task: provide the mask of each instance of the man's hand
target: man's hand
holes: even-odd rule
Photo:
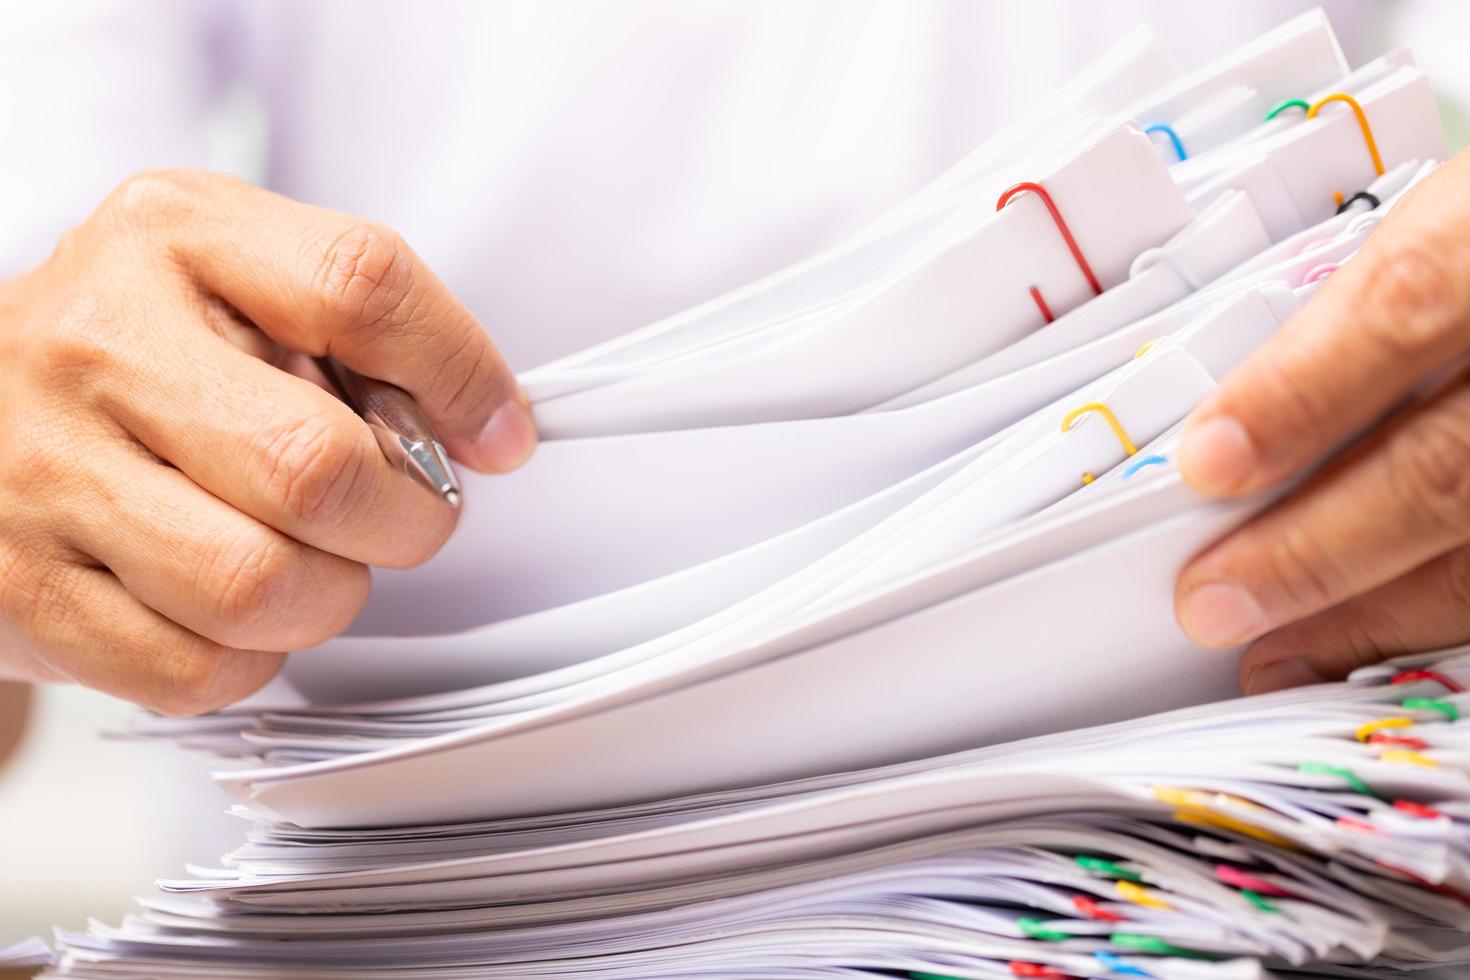
[[[1343,676],[1353,668],[1391,655],[1470,641],[1470,379],[1459,372],[1403,409],[1312,476],[1281,503],[1194,560],[1177,583],[1176,610],[1181,625],[1197,642],[1221,648],[1255,640],[1242,662],[1242,684],[1249,694]],[[1405,399],[1426,379],[1470,353],[1470,156],[1462,153],[1405,198],[1352,261],[1343,267],[1281,332],[1229,377],[1190,418],[1179,455],[1183,475],[1197,489],[1219,497],[1246,494],[1291,478]]]
[[[480,471],[504,471],[519,465],[535,446],[535,429],[515,380],[483,329],[397,235],[379,226],[292,202],[229,178],[201,173],[161,173],[129,179],[35,271],[0,287],[0,677],[76,681],[175,715],[212,710],[253,692],[279,669],[286,651],[322,642],[348,625],[368,597],[370,564],[401,568],[422,562],[440,547],[454,526],[455,512],[388,464],[369,430],[349,408],[308,379],[309,356],[330,354],[365,375],[393,382],[415,396],[453,456]]]

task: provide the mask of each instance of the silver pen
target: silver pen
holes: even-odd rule
[[[340,396],[367,422],[388,460],[412,479],[438,495],[453,508],[460,506],[462,491],[446,453],[420,408],[409,393],[393,384],[361,375],[330,357],[322,357],[315,360],[336,387]]]

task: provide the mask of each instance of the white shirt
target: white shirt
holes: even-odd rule
[[[124,175],[144,168],[218,163],[223,106],[230,165],[290,196],[384,222],[398,229],[485,324],[515,367],[523,369],[687,307],[793,261],[859,227],[932,177],[1125,33],[1149,21],[1185,64],[1198,64],[1310,5],[1302,0],[1227,5],[1121,0],[1105,3],[956,0],[623,0],[410,3],[387,0],[90,0],[9,7],[0,29],[0,128],[9,143],[0,159],[0,274],[41,260],[62,228],[79,221]],[[269,153],[253,166],[251,116],[240,111],[242,91],[256,100]],[[1359,17],[1333,17],[1349,43]]]

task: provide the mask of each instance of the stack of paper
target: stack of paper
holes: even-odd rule
[[[1310,13],[1189,77],[1172,78],[1151,38],[1135,36],[1052,99],[853,240],[747,288],[525,376],[548,441],[517,475],[467,481],[465,522],[444,552],[422,570],[386,574],[353,635],[292,656],[282,681],[240,707],[200,720],[143,719],[135,732],[213,754],[252,831],[223,867],[170,883],[129,922],[65,937],[61,976],[772,977],[957,976],[1255,978],[1272,968],[1406,967],[1466,961],[1470,738],[1457,720],[1470,657],[1448,656],[1431,673],[1368,671],[1348,685],[1199,708],[1235,695],[1234,658],[1192,648],[1172,620],[1172,580],[1191,553],[1270,501],[1207,504],[1184,488],[1172,463],[1183,417],[1360,247],[1383,213],[1447,155],[1427,77],[1402,50],[1349,71],[1321,13]]]

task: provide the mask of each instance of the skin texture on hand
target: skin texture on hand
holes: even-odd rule
[[[1248,694],[1341,677],[1356,667],[1398,654],[1470,641],[1470,378],[1459,368],[1470,346],[1470,157],[1462,152],[1405,197],[1352,260],[1343,266],[1281,331],[1234,372],[1188,420],[1180,452],[1182,474],[1196,489],[1219,498],[1244,495],[1298,476],[1358,432],[1367,431],[1270,510],[1197,557],[1182,573],[1176,592],[1176,614],[1185,631],[1203,645],[1224,648],[1250,642],[1240,672]]]
[[[320,385],[309,357],[331,355],[361,373],[395,383],[415,396],[453,457],[487,473],[513,469],[535,448],[535,431],[524,397],[487,334],[398,235],[380,226],[290,201],[228,177],[172,171],[128,180],[36,270],[0,286],[0,678],[80,682],[173,715],[210,711],[251,693],[278,671],[286,651],[322,642],[347,626],[368,598],[370,564],[405,568],[430,558],[452,531],[457,513],[391,467],[364,422]]]
[[[29,717],[32,693],[31,686],[27,684],[0,682],[0,771],[8,763],[21,743]]]

